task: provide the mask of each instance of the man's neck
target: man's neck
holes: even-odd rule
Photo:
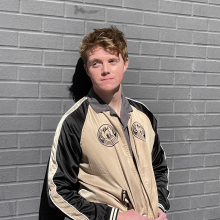
[[[114,110],[118,115],[120,117],[122,101],[121,92],[121,86],[120,84],[119,88],[114,91],[109,92],[105,92],[96,90],[96,88],[94,88],[95,93],[107,104],[114,109]]]

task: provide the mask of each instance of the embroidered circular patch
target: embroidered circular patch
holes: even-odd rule
[[[137,137],[137,138],[143,140],[141,141],[146,141],[146,138],[145,131],[141,124],[137,122],[134,122],[132,125],[131,129],[134,136]]]
[[[99,129],[97,133],[98,138],[100,142],[104,145],[108,147],[112,147],[113,146],[117,143],[118,143],[118,135],[116,131],[112,126],[107,124],[103,124]]]

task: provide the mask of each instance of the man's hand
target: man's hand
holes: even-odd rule
[[[123,213],[118,212],[117,220],[153,220],[153,219],[142,216],[136,212],[134,211],[136,210],[132,209],[130,210],[129,210]],[[158,218],[155,220],[167,220],[166,215],[162,210],[158,208]]]
[[[168,220],[166,217],[166,215],[159,207],[158,210],[158,218],[155,220]]]

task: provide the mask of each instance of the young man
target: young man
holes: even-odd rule
[[[66,216],[72,219],[82,220],[86,219],[97,220],[149,220],[153,219],[162,220],[167,220],[165,213],[169,208],[167,185],[168,181],[167,177],[168,171],[163,150],[160,145],[157,129],[156,120],[152,114],[142,103],[126,98],[122,92],[122,85],[123,75],[128,66],[127,42],[122,32],[112,26],[111,28],[96,29],[92,32],[86,35],[81,45],[80,54],[84,61],[84,67],[92,82],[92,87],[87,96],[79,100],[62,118],[57,128],[55,135],[42,193],[39,220],[61,220]]]

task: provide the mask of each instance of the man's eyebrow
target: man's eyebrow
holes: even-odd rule
[[[99,59],[95,58],[90,61],[92,63],[101,61]]]

